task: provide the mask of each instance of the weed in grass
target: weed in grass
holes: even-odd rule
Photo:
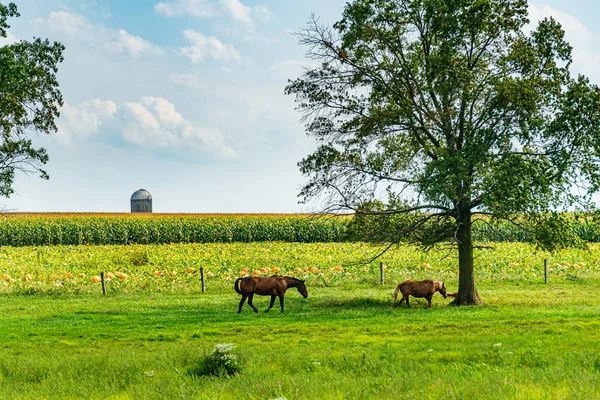
[[[137,267],[147,265],[149,262],[148,252],[146,250],[140,249],[136,249],[131,252],[130,257],[130,264]]]
[[[198,358],[188,369],[188,374],[198,377],[211,376],[225,377],[235,375],[241,373],[243,370],[239,357],[235,352],[236,346],[233,344],[222,343],[215,346],[211,353]]]

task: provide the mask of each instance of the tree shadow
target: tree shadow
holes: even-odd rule
[[[317,299],[312,302],[311,307],[326,309],[381,309],[392,308],[392,303],[391,299],[364,297],[354,297],[352,298],[335,298]]]

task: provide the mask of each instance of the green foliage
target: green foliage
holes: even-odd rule
[[[351,241],[360,241],[378,243],[415,243],[428,247],[448,239],[456,229],[456,225],[452,219],[444,216],[434,215],[418,211],[411,213],[398,213],[392,208],[379,201],[373,201],[362,205],[348,224],[346,238]]]
[[[140,266],[146,265],[149,263],[149,259],[147,250],[143,249],[136,249],[130,253],[130,261],[131,265],[139,267]]]
[[[7,32],[6,30],[10,27],[7,22],[8,17],[18,17],[20,16],[14,3],[9,3],[8,6],[0,3],[0,37],[7,37]]]
[[[236,346],[232,344],[221,343],[216,345],[210,353],[199,358],[188,369],[188,374],[198,377],[211,376],[225,377],[235,375],[242,372],[243,368],[238,356],[235,352]]]
[[[39,173],[41,178],[48,179],[48,175],[41,167],[49,161],[46,150],[42,148],[35,148],[27,135],[32,132],[49,133],[57,131],[55,120],[59,115],[59,110],[63,102],[56,75],[58,70],[58,66],[63,60],[64,45],[56,42],[52,43],[48,40],[37,38],[30,42],[23,40],[0,48],[0,196],[8,197],[14,192],[13,185],[16,172]],[[8,24],[6,20],[10,17],[19,17],[16,5],[10,2],[7,6],[0,2],[0,37],[7,37]]]
[[[145,217],[125,216],[84,216],[0,217],[0,246],[69,245],[136,244],[185,243],[237,242],[274,241],[303,242],[335,242],[343,240],[348,218],[320,218],[305,216],[186,216],[174,215]]]
[[[354,0],[347,3],[341,18],[330,29],[313,16],[306,29],[298,33],[300,44],[305,45],[316,66],[288,85],[286,93],[296,96],[297,108],[305,117],[307,133],[319,142],[319,148],[298,164],[309,180],[300,193],[306,200],[326,198],[328,211],[351,210],[361,213],[377,200],[385,203],[379,212],[384,217],[369,225],[382,230],[367,228],[374,240],[386,239],[392,242],[402,240],[405,222],[419,232],[410,233],[426,245],[451,239],[458,244],[461,282],[470,293],[472,303],[477,303],[473,272],[471,221],[482,214],[493,220],[527,221],[526,214],[536,214],[526,236],[547,249],[580,243],[570,230],[568,221],[553,213],[571,208],[590,209],[592,195],[600,186],[600,89],[585,77],[571,75],[572,50],[559,23],[550,17],[526,34],[527,0]],[[390,214],[410,214],[408,219],[397,219]]]
[[[584,243],[572,227],[572,221],[566,213],[553,213],[544,214],[531,214],[526,217],[530,220],[529,224],[533,227],[532,231],[539,246],[547,250],[554,250],[559,247],[583,247]]]

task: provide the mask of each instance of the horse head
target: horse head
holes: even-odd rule
[[[438,291],[441,293],[444,298],[447,298],[446,287],[444,282],[436,282]]]
[[[309,297],[308,296],[308,292],[305,285],[305,281],[303,280],[299,280],[300,283],[299,284],[297,287],[298,290],[301,295],[305,298]]]

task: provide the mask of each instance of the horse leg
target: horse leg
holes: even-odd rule
[[[242,298],[239,304],[238,314],[239,313],[241,313],[242,307],[244,303],[245,302],[247,297],[246,295],[242,295]]]
[[[258,309],[252,304],[254,294],[252,294],[254,293],[250,294],[248,300],[248,304],[254,309],[255,313],[258,313]]]
[[[273,307],[275,301],[276,295],[272,295],[271,298],[269,307],[265,310],[265,313],[270,311],[269,310]]]
[[[431,308],[431,304],[432,296],[430,296],[426,297],[426,298],[428,302],[428,307],[426,308],[430,309]]]
[[[284,296],[282,295],[279,296],[281,310],[282,314],[284,311]]]
[[[408,308],[412,308],[410,306],[409,299],[409,295],[405,296],[406,298],[406,303],[408,307]]]
[[[400,301],[397,305],[397,308],[400,308],[401,304],[407,299],[405,298],[407,297],[403,296]]]

